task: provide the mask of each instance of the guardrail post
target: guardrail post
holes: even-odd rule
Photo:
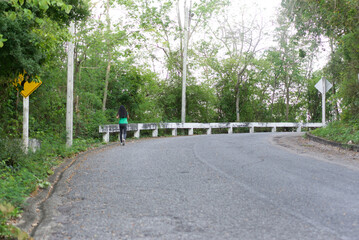
[[[177,136],[177,128],[173,128],[175,129],[172,129],[172,136]]]
[[[103,141],[107,143],[109,142],[110,136],[109,129],[108,127],[106,131],[103,135]]]
[[[250,133],[254,133],[254,126],[253,126],[251,127],[250,128]]]
[[[193,135],[193,128],[190,128],[188,131],[188,135],[191,136]]]
[[[140,138],[140,129],[139,129],[135,131],[134,136],[136,138]]]
[[[271,132],[276,132],[276,126],[274,126],[273,128],[272,126]]]
[[[207,130],[207,135],[211,135],[211,128],[210,126]]]
[[[152,133],[152,137],[158,137],[158,127],[155,127],[157,128],[153,130]]]
[[[301,130],[302,126],[300,124],[297,128],[297,132],[301,132]]]
[[[229,127],[231,128],[228,128],[228,134],[232,134],[233,132],[233,127]]]

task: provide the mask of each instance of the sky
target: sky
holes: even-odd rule
[[[231,8],[235,12],[243,3],[247,5],[253,12],[258,10],[259,9],[263,9],[262,14],[267,18],[274,18],[274,17],[276,13],[276,9],[280,7],[281,0],[231,0],[231,4],[235,7]],[[93,1],[91,2],[96,4],[95,11],[95,15],[98,16],[104,10],[99,8],[104,4],[106,0],[91,0]],[[111,9],[111,15],[114,17],[112,18],[116,18],[120,17],[121,10],[119,9]]]
[[[264,39],[260,43],[259,48],[263,49],[267,49],[272,46],[275,46],[276,44],[273,40],[274,36],[274,32],[276,25],[276,16],[281,4],[281,0],[231,0],[232,7],[229,8],[229,15],[233,16],[233,18],[239,18],[239,13],[245,4],[245,13],[249,15],[254,15],[262,17],[265,24],[265,30],[269,35]],[[120,8],[113,8],[110,10],[111,18],[112,22],[124,21],[124,15]],[[321,49],[322,51],[318,53],[321,60],[316,63],[316,68],[321,68],[326,62],[328,51],[324,51],[329,47],[323,45]],[[92,2],[96,2],[97,4],[95,11],[96,18],[98,18],[99,14],[104,12],[103,7],[101,10],[100,6],[104,4],[107,0],[92,0]],[[181,0],[182,2],[185,0]],[[189,2],[189,0],[186,1]]]

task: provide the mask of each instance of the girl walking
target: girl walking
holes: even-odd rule
[[[127,134],[127,128],[128,120],[129,116],[124,106],[122,104],[119,109],[118,113],[116,117],[119,118],[120,135],[120,139],[121,145],[125,145],[125,142]]]

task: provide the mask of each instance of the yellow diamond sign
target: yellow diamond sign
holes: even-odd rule
[[[20,93],[22,96],[26,98],[38,88],[42,83],[42,82],[37,76],[36,79],[38,80],[30,82],[29,83],[26,79],[25,81],[25,75],[26,73],[25,70],[23,74],[19,74],[19,77],[14,81],[14,85],[18,90],[18,85],[20,85],[24,88],[23,89]]]
[[[34,81],[30,82],[26,81],[23,83],[21,84],[24,84],[24,90],[23,90],[19,93],[24,97],[26,98],[27,97],[33,92],[42,84],[41,80],[38,81],[40,82],[36,82]]]

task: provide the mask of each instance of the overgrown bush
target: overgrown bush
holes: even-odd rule
[[[10,139],[6,138],[4,139],[0,139],[0,150],[1,148],[0,155],[0,159],[2,160],[3,164],[5,164],[10,167],[14,168],[19,165],[22,160],[23,162],[24,156],[24,154],[21,148],[21,141],[18,139]]]

